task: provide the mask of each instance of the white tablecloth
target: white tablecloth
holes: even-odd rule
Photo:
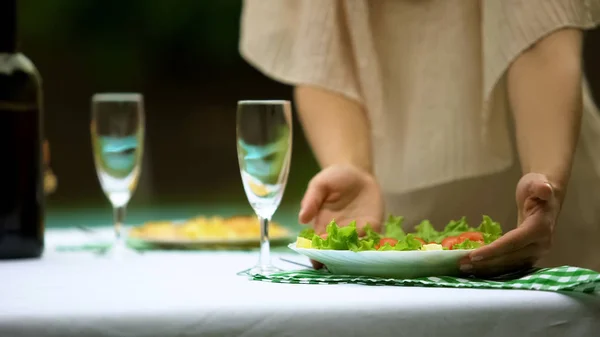
[[[147,252],[143,254],[132,253],[119,260],[113,260],[88,253],[58,253],[51,246],[70,235],[55,230],[49,232],[46,254],[41,260],[0,262],[0,337],[87,336],[185,337],[190,336],[371,336],[545,336],[597,336],[600,329],[600,298],[589,295],[570,296],[558,293],[515,290],[486,290],[344,285],[289,285],[250,281],[235,273],[254,264],[257,257],[254,253]],[[273,259],[282,267],[293,269],[297,267],[280,261],[277,254]],[[290,254],[288,258],[306,262],[302,257]]]

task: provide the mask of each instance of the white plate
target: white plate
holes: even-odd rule
[[[344,250],[325,250],[298,248],[294,242],[287,247],[313,260],[323,263],[331,273],[336,274],[383,277],[405,279],[432,276],[454,276],[459,274],[458,264],[459,260],[468,254],[471,250],[412,251],[369,251],[355,252]]]

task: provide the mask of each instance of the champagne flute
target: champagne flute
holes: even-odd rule
[[[144,135],[144,119],[143,96],[137,93],[99,93],[92,97],[91,135],[96,172],[102,189],[112,205],[113,209],[113,221],[116,239],[110,251],[117,255],[121,255],[125,248],[122,230],[127,205],[136,188],[141,169]]]
[[[237,107],[237,145],[238,159],[244,190],[251,206],[259,219],[261,236],[260,241],[260,252],[258,264],[254,267],[243,272],[252,275],[273,273],[281,270],[271,264],[268,229],[270,220],[280,204],[286,186],[291,158],[292,138],[292,125],[291,106],[289,101],[271,100],[269,101],[239,101]]]

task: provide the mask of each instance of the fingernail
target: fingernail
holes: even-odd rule
[[[460,266],[460,270],[464,272],[467,272],[473,269],[473,266],[470,264],[464,264]]]
[[[299,212],[298,216],[300,217],[298,218],[303,218],[303,216],[305,212],[304,208],[303,210],[302,208]]]
[[[475,256],[471,258],[471,261],[476,262],[483,260],[483,257],[481,256]]]
[[[553,194],[554,192],[554,187],[549,182],[545,182],[545,186],[546,184],[550,189],[552,192]]]

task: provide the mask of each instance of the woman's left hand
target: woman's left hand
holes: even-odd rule
[[[508,232],[492,243],[483,247],[476,249],[460,262],[460,267],[462,272],[479,276],[492,276],[531,267],[551,249],[553,232],[560,208],[560,203],[551,184],[545,174],[529,173],[521,178],[517,185],[516,192],[516,199],[518,210],[518,225],[516,229]]]

